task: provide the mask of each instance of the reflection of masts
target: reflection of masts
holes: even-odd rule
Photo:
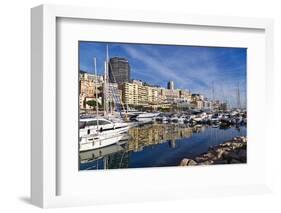
[[[108,169],[108,156],[105,156],[103,159],[104,169]]]
[[[122,154],[121,159],[119,164],[119,168],[121,168],[124,156],[125,154],[125,150]]]

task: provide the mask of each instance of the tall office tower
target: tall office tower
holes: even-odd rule
[[[109,82],[121,84],[125,82],[130,82],[130,66],[128,61],[126,58],[118,57],[112,57],[114,58],[110,58],[108,66],[109,74]]]
[[[174,86],[174,82],[173,81],[169,81],[167,85],[167,89],[174,90],[175,89]]]

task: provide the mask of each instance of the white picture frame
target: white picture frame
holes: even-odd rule
[[[178,185],[166,187],[161,182],[146,195],[142,192],[138,193],[128,189],[121,193],[132,193],[121,198],[117,193],[108,194],[100,193],[100,197],[95,196],[58,193],[58,186],[63,181],[59,181],[60,166],[58,166],[59,153],[57,143],[58,138],[57,125],[58,112],[57,89],[60,83],[57,77],[57,28],[57,22],[59,18],[85,20],[116,21],[120,24],[128,22],[159,25],[164,26],[197,26],[205,28],[233,30],[257,30],[263,33],[262,41],[264,41],[264,57],[260,75],[266,77],[257,79],[264,82],[265,87],[259,88],[266,100],[260,108],[260,113],[266,107],[270,109],[274,104],[271,93],[273,86],[273,21],[269,19],[226,17],[164,13],[155,13],[144,11],[124,11],[108,9],[66,6],[42,5],[31,9],[31,54],[32,58],[31,69],[31,139],[31,199],[32,203],[43,208],[64,206],[87,205],[102,203],[127,202],[138,202],[144,200],[158,200],[184,198],[198,196],[205,196],[262,193],[270,191],[271,182],[270,150],[264,155],[266,161],[260,169],[264,176],[250,184],[250,181],[226,184],[224,183],[201,187],[198,182],[193,183],[193,189],[188,186],[182,186],[182,191]],[[171,179],[187,171],[163,168],[159,169],[149,169],[150,174],[161,173]],[[215,170],[222,170],[221,166],[209,170],[205,168],[188,169],[196,174],[210,174]],[[265,141],[263,145],[268,149],[270,129],[265,125],[266,131],[261,135]],[[137,171],[138,179],[145,175],[145,171]],[[270,116],[263,116],[264,122],[271,120]],[[238,172],[247,171],[246,166],[241,171],[238,167]],[[250,84],[250,92],[256,85]],[[131,171],[124,171],[127,175],[131,175]],[[115,172],[106,175],[119,175]],[[253,127],[257,133],[260,130]],[[253,112],[252,116],[259,111]],[[91,177],[95,178],[94,172]]]

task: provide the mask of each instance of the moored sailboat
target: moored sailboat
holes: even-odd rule
[[[88,118],[84,118],[80,119],[79,140],[79,151],[85,151],[99,148],[111,145],[117,143],[124,136],[121,134],[129,130],[129,125],[125,123],[121,122],[114,122],[104,118],[99,117],[98,107],[98,103],[96,102],[96,117]],[[95,76],[97,76],[96,67],[96,58],[94,58],[94,64]],[[97,90],[97,80],[95,84]],[[97,91],[96,93],[96,100],[98,99],[97,96]],[[107,73],[107,68],[106,71]]]

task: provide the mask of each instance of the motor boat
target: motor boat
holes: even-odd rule
[[[175,115],[173,115],[170,119],[171,122],[176,122],[174,123],[178,122],[178,120],[179,118]]]
[[[161,113],[153,113],[145,112],[143,113],[138,115],[136,118],[137,121],[149,121],[147,122],[151,121]]]
[[[95,134],[99,133],[104,135],[105,134],[113,134],[127,132],[132,125],[130,123],[118,121],[113,121],[103,118],[93,117],[95,118],[84,118],[80,119],[80,126],[79,124],[80,130],[80,134],[79,136],[81,137],[93,134]]]

